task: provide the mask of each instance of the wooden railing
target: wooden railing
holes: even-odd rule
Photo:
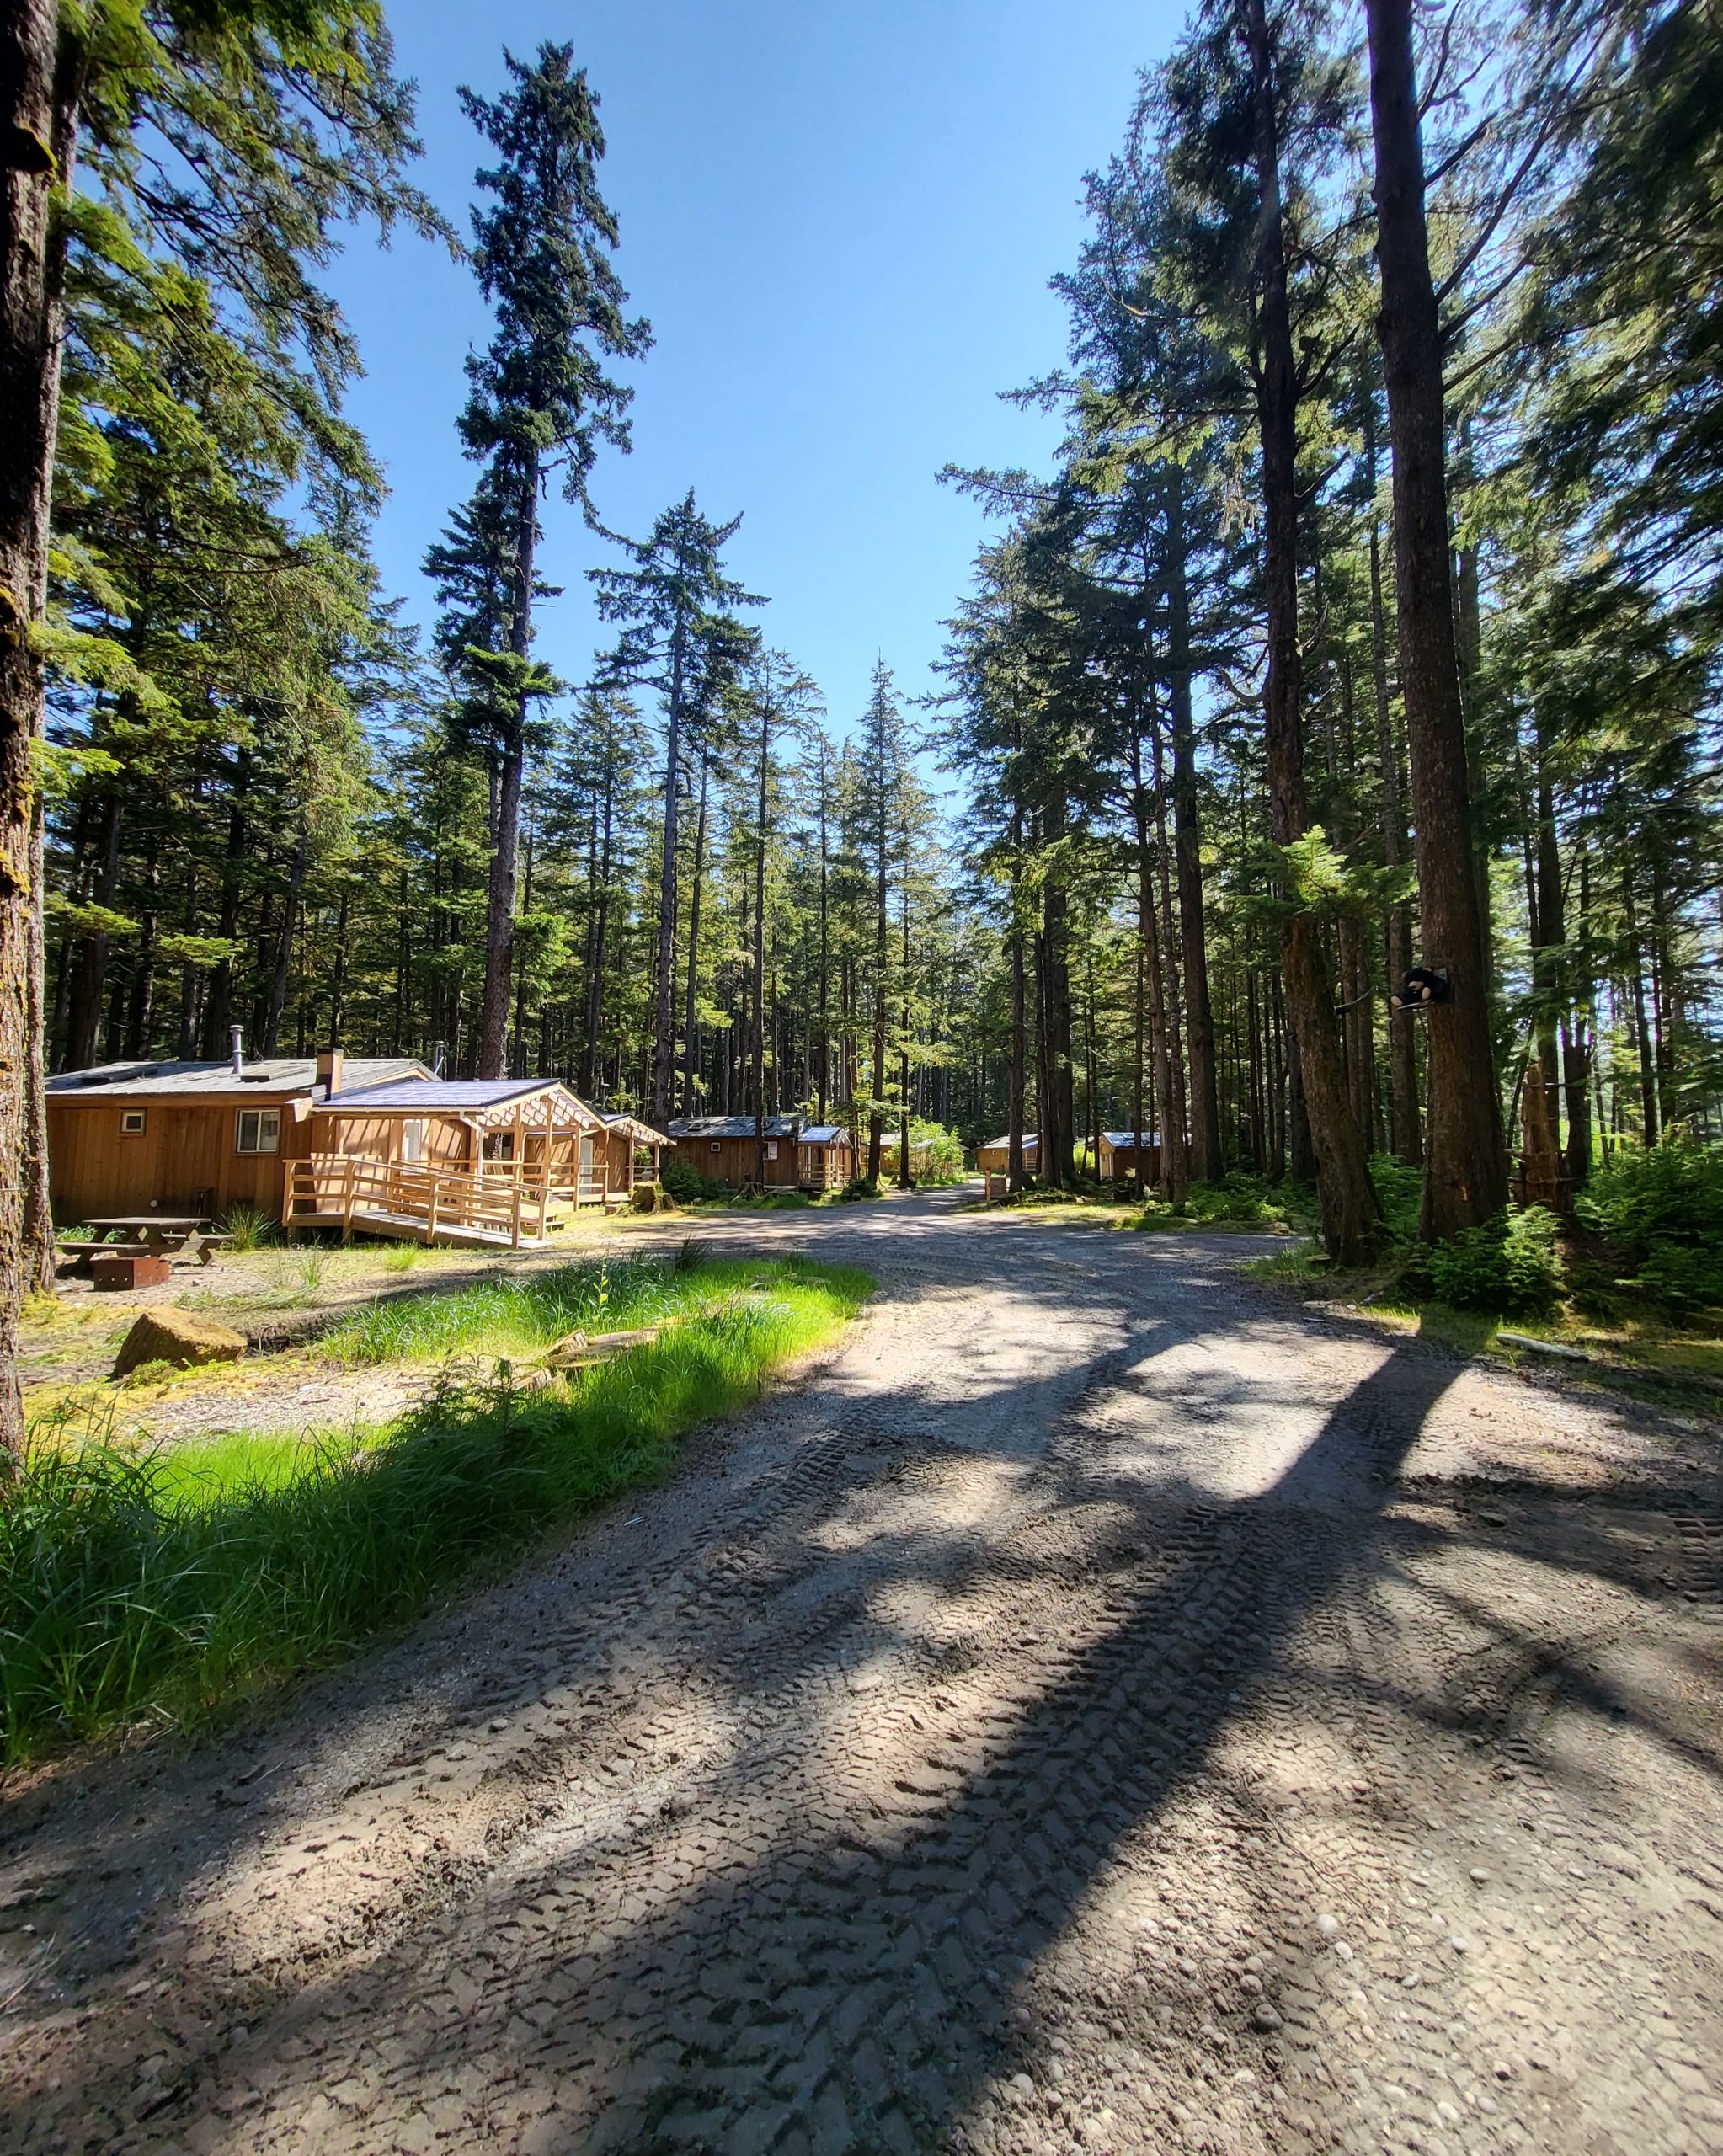
[[[425,1164],[389,1163],[356,1155],[324,1155],[285,1162],[283,1226],[340,1222],[344,1234],[350,1233],[355,1215],[382,1214],[420,1226],[429,1240],[439,1231],[476,1230],[507,1235],[516,1248],[525,1233],[542,1241],[555,1189],[547,1180],[529,1184],[522,1175],[474,1174]]]

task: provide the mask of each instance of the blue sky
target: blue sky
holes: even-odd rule
[[[942,464],[1044,463],[1055,423],[1003,405],[996,395],[1064,359],[1064,321],[1046,279],[1072,259],[1080,232],[1080,179],[1121,141],[1139,66],[1166,51],[1182,8],[1151,0],[601,0],[580,8],[543,0],[389,0],[400,67],[419,83],[420,184],[464,232],[480,143],[457,107],[456,83],[495,93],[504,43],[525,54],[547,37],[572,41],[600,98],[609,147],[603,184],[622,228],[618,264],[634,307],[653,323],[655,349],[627,375],[635,386],[633,454],[601,457],[593,492],[611,528],[637,534],[691,484],[709,515],[745,515],[729,559],[749,590],[771,595],[761,627],[815,677],[840,730],[854,723],[880,653],[912,694],[928,686],[943,619],[966,584],[980,527],[976,507],[935,482]],[[432,613],[421,556],[474,478],[454,439],[465,353],[489,333],[469,271],[413,237],[384,253],[358,238],[332,280],[359,337],[366,370],[348,405],[386,465],[391,491],[376,539],[385,580],[421,623]],[[605,551],[573,510],[552,503],[543,570],[565,593],[545,608],[537,649],[567,680],[583,680],[600,637],[583,574]]]

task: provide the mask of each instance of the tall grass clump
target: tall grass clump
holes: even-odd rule
[[[666,1263],[654,1289],[632,1268],[609,1268],[613,1317],[617,1275],[627,1271],[631,1315],[652,1306],[666,1327],[655,1342],[534,1390],[509,1362],[446,1366],[421,1405],[393,1426],[313,1441],[225,1439],[199,1450],[141,1451],[115,1442],[110,1424],[39,1423],[0,1517],[0,1743],[8,1761],[149,1716],[193,1726],[297,1671],[342,1657],[376,1631],[408,1621],[461,1578],[668,1466],[687,1430],[745,1404],[782,1361],[821,1340],[860,1307],[872,1283],[853,1268],[712,1262],[682,1273]],[[551,1336],[595,1306],[595,1268],[577,1268],[580,1283],[512,1281],[511,1338]],[[467,1305],[460,1343],[478,1338],[472,1290],[435,1300]],[[380,1337],[368,1334],[365,1359],[379,1359]]]
[[[254,1205],[238,1202],[229,1208],[218,1224],[220,1233],[227,1239],[229,1254],[246,1254],[275,1243],[279,1240],[278,1225],[271,1214]]]

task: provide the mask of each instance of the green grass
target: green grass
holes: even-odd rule
[[[439,1324],[456,1350],[502,1358],[447,1365],[420,1406],[396,1425],[309,1442],[285,1437],[226,1438],[172,1453],[120,1446],[100,1420],[38,1424],[20,1476],[0,1512],[0,1704],[8,1761],[148,1718],[195,1727],[300,1671],[345,1656],[376,1632],[413,1620],[440,1594],[636,1483],[663,1475],[687,1431],[751,1401],[771,1372],[856,1314],[872,1285],[860,1271],[788,1261],[576,1268],[416,1300],[456,1306],[453,1317],[396,1322],[410,1353],[447,1353],[425,1345]],[[525,1389],[514,1358],[581,1321],[648,1319],[666,1325],[659,1340],[537,1391]],[[384,1334],[354,1321],[355,1360],[384,1360]]]
[[[1240,1269],[1249,1277],[1284,1285],[1302,1285],[1326,1278],[1318,1261],[1318,1255],[1309,1242],[1301,1241],[1265,1257],[1246,1262]]]

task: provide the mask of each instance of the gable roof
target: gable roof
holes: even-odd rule
[[[608,1129],[622,1132],[646,1144],[661,1145],[671,1142],[669,1136],[628,1112],[597,1111],[600,1118]]]
[[[755,1120],[751,1115],[725,1117],[713,1116],[677,1118],[669,1124],[669,1135],[675,1139],[754,1139],[756,1134]],[[801,1144],[829,1146],[846,1134],[841,1126],[803,1124],[799,1133]],[[792,1118],[780,1115],[764,1118],[764,1135],[770,1139],[790,1138],[795,1128]]]
[[[977,1150],[1009,1149],[1011,1134],[1007,1133],[981,1142]],[[1022,1146],[1025,1153],[1038,1149],[1038,1134],[1026,1131],[1022,1136]]]
[[[558,1081],[547,1079],[450,1080],[424,1078],[355,1087],[345,1085],[333,1100],[314,1103],[317,1115],[454,1116],[483,1123],[488,1119],[499,1127],[509,1119],[508,1113],[550,1095],[547,1106],[554,1119],[589,1128],[603,1128],[603,1118]]]
[[[51,1075],[47,1081],[48,1094],[60,1098],[98,1094],[112,1097],[184,1097],[237,1095],[270,1101],[310,1092],[318,1081],[315,1057],[249,1060],[237,1075],[227,1059],[166,1059],[120,1062]],[[344,1065],[345,1090],[415,1078],[429,1082],[429,1073],[415,1058],[349,1059]]]
[[[1158,1143],[1150,1133],[1134,1134],[1129,1130],[1118,1131],[1107,1130],[1101,1134],[1106,1143],[1116,1150],[1135,1150],[1139,1145],[1146,1149]]]

